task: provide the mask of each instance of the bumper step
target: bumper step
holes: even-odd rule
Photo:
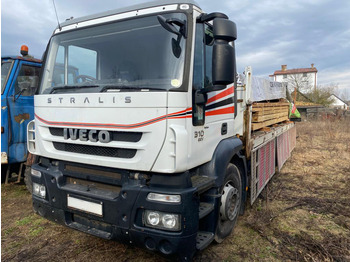
[[[207,215],[212,211],[214,210],[214,205],[209,203],[204,202],[200,202],[199,209],[199,219],[201,219]]]
[[[208,246],[213,240],[214,238],[214,234],[210,232],[206,232],[200,231],[197,234],[196,243],[196,247],[198,250],[202,250]]]
[[[211,188],[215,183],[215,178],[213,177],[209,177],[196,175],[196,176],[191,177],[192,185],[192,186],[197,188],[197,192],[200,194]]]
[[[66,225],[69,226],[69,227],[86,233],[102,238],[109,240],[112,238],[112,234],[108,232],[103,231],[98,229],[89,227],[76,222],[72,222]]]

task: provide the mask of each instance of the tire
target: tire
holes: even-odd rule
[[[235,225],[239,215],[241,207],[242,201],[242,186],[240,173],[238,168],[233,164],[229,163],[226,169],[226,173],[223,185],[220,189],[221,196],[219,214],[219,218],[217,222],[217,226],[215,236],[215,241],[220,244],[226,237],[230,235]]]
[[[24,181],[28,191],[32,194],[32,187],[31,172],[31,168],[30,166],[26,166],[24,174]]]

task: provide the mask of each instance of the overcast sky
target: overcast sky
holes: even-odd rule
[[[197,0],[201,8],[207,13],[217,11],[226,13],[230,19],[236,22],[238,30],[238,38],[236,42],[237,61],[238,71],[243,72],[246,65],[251,65],[253,69],[253,74],[266,77],[275,71],[280,69],[282,64],[287,64],[288,69],[309,67],[312,62],[318,70],[318,84],[323,85],[338,84],[338,94],[350,100],[350,1],[346,0],[339,1],[323,0],[295,0],[291,1],[275,0],[261,0],[257,1],[247,0]],[[52,0],[1,0],[1,55],[17,55],[22,44],[28,45],[30,54],[40,58],[54,29],[57,25]],[[131,1],[119,0],[56,0],[55,2],[60,23],[71,16],[75,18],[146,1],[142,0]]]

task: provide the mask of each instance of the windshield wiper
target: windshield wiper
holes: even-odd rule
[[[67,85],[65,86],[60,86],[52,87],[52,88],[49,93],[50,94],[56,93],[54,92],[58,90],[73,89],[86,88],[90,88],[99,87],[99,85]]]
[[[108,86],[104,86],[100,91],[101,92],[105,92],[109,90],[116,90],[120,91],[124,90],[133,91],[149,91],[158,90],[167,91],[164,89],[160,88],[156,88],[140,87],[134,86],[116,85],[106,85]]]

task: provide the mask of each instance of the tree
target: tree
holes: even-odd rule
[[[318,86],[314,89],[313,89],[306,93],[305,94],[313,103],[322,105],[327,107],[333,103],[334,101],[335,100],[331,98],[331,95],[334,94],[337,87],[336,85],[329,85],[327,86]]]
[[[288,86],[289,91],[292,92],[296,90],[302,93],[305,93],[310,91],[311,90],[312,90],[313,85],[309,83],[311,83],[311,78],[309,74],[305,75],[301,73],[302,74],[291,74],[287,76],[287,80]]]

